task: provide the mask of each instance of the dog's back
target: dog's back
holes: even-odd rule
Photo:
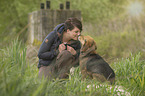
[[[112,78],[115,78],[115,74],[111,67],[109,65],[102,57],[97,54],[91,54],[88,60],[86,65],[87,69],[87,71],[91,72],[95,74],[101,74],[102,75],[108,80]]]

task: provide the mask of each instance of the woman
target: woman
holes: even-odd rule
[[[38,66],[39,70],[39,77],[42,77],[43,75],[49,79],[58,78],[62,79],[63,78],[67,78],[69,73],[69,71],[71,67],[79,65],[79,61],[78,59],[80,51],[81,46],[79,40],[78,42],[78,37],[81,33],[82,29],[82,25],[81,21],[80,21],[76,18],[70,18],[66,20],[65,23],[60,24],[56,26],[52,32],[48,34],[46,38],[44,40],[41,46],[40,47],[38,54],[39,62]]]

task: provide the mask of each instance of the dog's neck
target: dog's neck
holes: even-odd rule
[[[92,54],[96,54],[96,50],[95,52],[96,49],[94,47],[90,47],[92,48],[89,48],[85,51],[80,50],[80,57],[84,57],[88,56]]]

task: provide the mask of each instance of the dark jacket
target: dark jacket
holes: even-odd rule
[[[39,62],[38,67],[39,68],[42,66],[40,65],[47,66],[52,62],[52,60],[56,59],[55,58],[59,53],[58,46],[59,48],[59,46],[62,42],[61,40],[63,32],[64,32],[64,23],[57,25],[52,32],[49,33],[44,40],[41,45],[38,53]],[[68,45],[72,47],[77,51],[76,57],[75,55],[75,59],[78,59],[80,52],[81,45],[79,41],[73,40],[71,44]],[[79,65],[79,62],[76,64]]]

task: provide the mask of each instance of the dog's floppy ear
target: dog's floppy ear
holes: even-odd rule
[[[83,43],[84,43],[82,46],[82,50],[81,48],[82,52],[85,52],[89,47],[86,39],[85,38]]]
[[[94,47],[95,47],[95,51],[97,48],[97,46],[94,40],[95,39],[89,38],[87,41],[88,44],[87,44],[89,48]]]
[[[95,41],[93,41],[92,46],[90,48],[91,51],[92,49],[91,54],[96,54],[96,51],[97,47]]]

